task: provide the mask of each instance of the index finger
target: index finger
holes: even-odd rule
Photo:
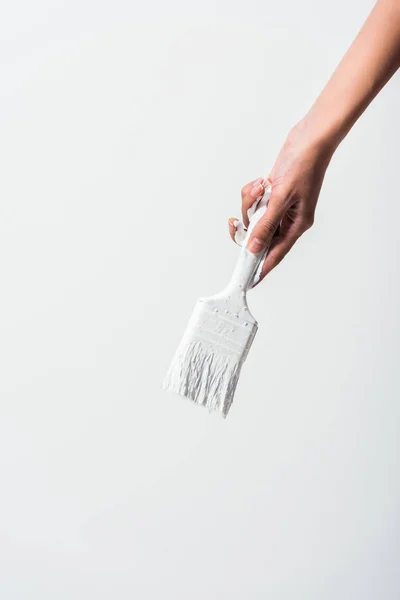
[[[259,198],[263,196],[266,186],[269,185],[269,180],[259,177],[242,188],[242,219],[245,227],[248,227],[249,221],[248,211],[251,207]]]

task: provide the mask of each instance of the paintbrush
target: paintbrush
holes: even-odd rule
[[[231,406],[242,367],[258,329],[257,321],[250,312],[247,303],[247,293],[259,276],[260,268],[266,255],[266,249],[255,255],[247,249],[247,241],[254,226],[265,211],[269,198],[269,187],[263,197],[258,198],[248,212],[250,221],[246,237],[241,248],[238,260],[231,279],[224,291],[214,296],[199,299],[163,383],[163,387],[186,397],[210,410],[220,411],[225,418]]]

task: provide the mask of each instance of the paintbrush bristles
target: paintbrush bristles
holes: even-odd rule
[[[211,411],[218,411],[226,418],[233,400],[242,365],[246,357],[257,330],[257,325],[242,298],[232,298],[229,294],[200,300],[196,305],[183,338],[176,352],[163,384],[164,388],[175,392],[190,399],[196,403],[206,407]]]
[[[183,340],[177,351],[163,384],[164,388],[175,392],[190,399],[196,403],[206,407],[211,411],[219,411],[226,418],[232,403],[241,367],[240,361],[237,356],[223,354],[195,339]]]

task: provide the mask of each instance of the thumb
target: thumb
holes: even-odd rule
[[[250,252],[256,254],[269,247],[273,237],[285,213],[283,202],[272,193],[266,211],[255,226],[252,232],[247,246]]]

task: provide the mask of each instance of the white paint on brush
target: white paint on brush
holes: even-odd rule
[[[268,186],[265,190],[264,194],[258,197],[247,211],[247,215],[249,220],[249,227],[246,229],[243,222],[241,220],[237,220],[233,223],[236,229],[234,238],[236,243],[241,246],[247,246],[250,235],[256,224],[264,214],[267,208],[271,192],[271,186]],[[266,251],[262,260],[255,274],[253,282],[253,286],[259,281],[266,256]]]
[[[190,399],[196,403],[206,407],[211,411],[218,411],[226,418],[233,400],[241,369],[257,330],[257,324],[245,305],[243,298],[230,298],[228,294],[221,294],[221,298],[216,297],[200,299],[197,303],[182,340],[175,355],[163,384],[164,388],[175,392]]]
[[[197,303],[185,333],[174,357],[163,384],[164,388],[189,398],[196,403],[220,412],[225,418],[232,403],[241,369],[257,331],[257,322],[248,309],[246,296],[247,290],[253,286],[255,276],[266,253],[253,254],[247,248],[247,244],[242,244],[237,263],[229,283],[223,292],[209,298],[200,299]],[[253,212],[247,236],[251,230],[255,219],[263,214],[264,207],[259,205],[263,199],[259,199],[258,203]]]

